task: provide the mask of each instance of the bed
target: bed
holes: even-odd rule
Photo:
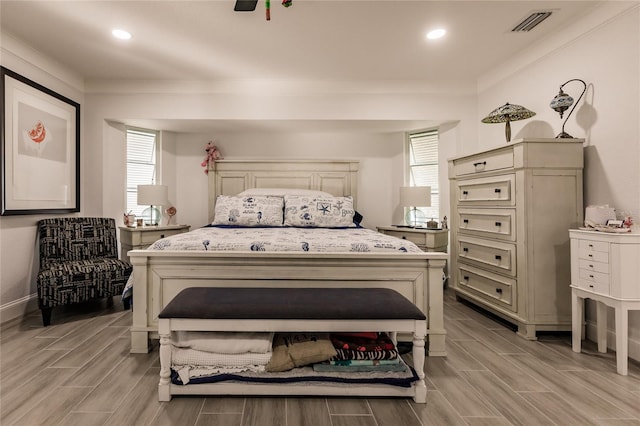
[[[446,260],[446,253],[405,252],[401,251],[369,252],[345,252],[251,251],[175,250],[165,249],[131,250],[129,254],[133,269],[133,320],[131,330],[131,353],[146,353],[149,349],[149,339],[158,339],[158,314],[181,290],[191,287],[269,287],[392,288],[411,301],[427,315],[427,344],[429,356],[445,356],[445,332],[443,324],[443,270]],[[323,191],[337,197],[351,197],[357,209],[357,182],[358,162],[345,160],[310,161],[300,160],[221,160],[209,166],[208,181],[209,219],[213,222],[216,201],[220,195],[234,196],[249,189],[282,188]]]

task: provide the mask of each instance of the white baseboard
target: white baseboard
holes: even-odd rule
[[[38,309],[37,300],[37,295],[35,293],[0,306],[0,324],[5,323],[16,318],[24,316],[28,313],[32,312]]]
[[[640,341],[629,338],[628,341],[628,357],[639,362],[640,362]],[[596,321],[586,321],[586,336],[589,341],[597,342]],[[607,329],[607,347],[612,350],[616,351],[616,345],[615,347],[616,339],[615,330]]]

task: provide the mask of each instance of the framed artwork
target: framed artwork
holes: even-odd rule
[[[69,99],[4,67],[0,67],[1,84],[0,89],[0,117],[2,126],[0,131],[1,153],[2,157],[0,163],[2,182],[1,215],[12,215],[70,213],[80,211],[80,105]]]

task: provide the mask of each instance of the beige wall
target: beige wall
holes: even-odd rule
[[[585,138],[584,199],[586,204],[608,204],[620,211],[631,211],[640,223],[640,7],[621,12],[619,4],[613,4],[593,12],[607,18],[605,23],[579,34],[570,29],[547,42],[549,52],[534,57],[535,52],[525,52],[520,58],[514,58],[514,63],[527,65],[519,68],[513,63],[514,72],[497,80],[489,73],[485,81],[493,80],[478,93],[478,140],[482,147],[504,144],[504,124],[480,124],[480,120],[494,108],[507,102],[523,105],[538,114],[533,118],[512,123],[513,137],[555,137],[561,130],[561,121],[558,114],[549,107],[549,102],[556,95],[561,84],[573,78],[583,79],[588,85],[587,93],[567,122],[565,130],[574,137]],[[640,360],[640,311],[630,312],[630,356]],[[590,338],[595,340],[595,309],[591,305],[587,311]],[[565,91],[577,100],[583,86],[574,82],[565,86]],[[610,311],[609,325],[613,324],[613,310]]]

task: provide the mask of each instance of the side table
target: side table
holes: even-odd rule
[[[127,254],[130,250],[139,249],[145,249],[159,239],[189,231],[191,225],[169,225],[167,226],[151,226],[129,227],[120,227],[121,257],[122,260],[129,261],[129,257]]]

